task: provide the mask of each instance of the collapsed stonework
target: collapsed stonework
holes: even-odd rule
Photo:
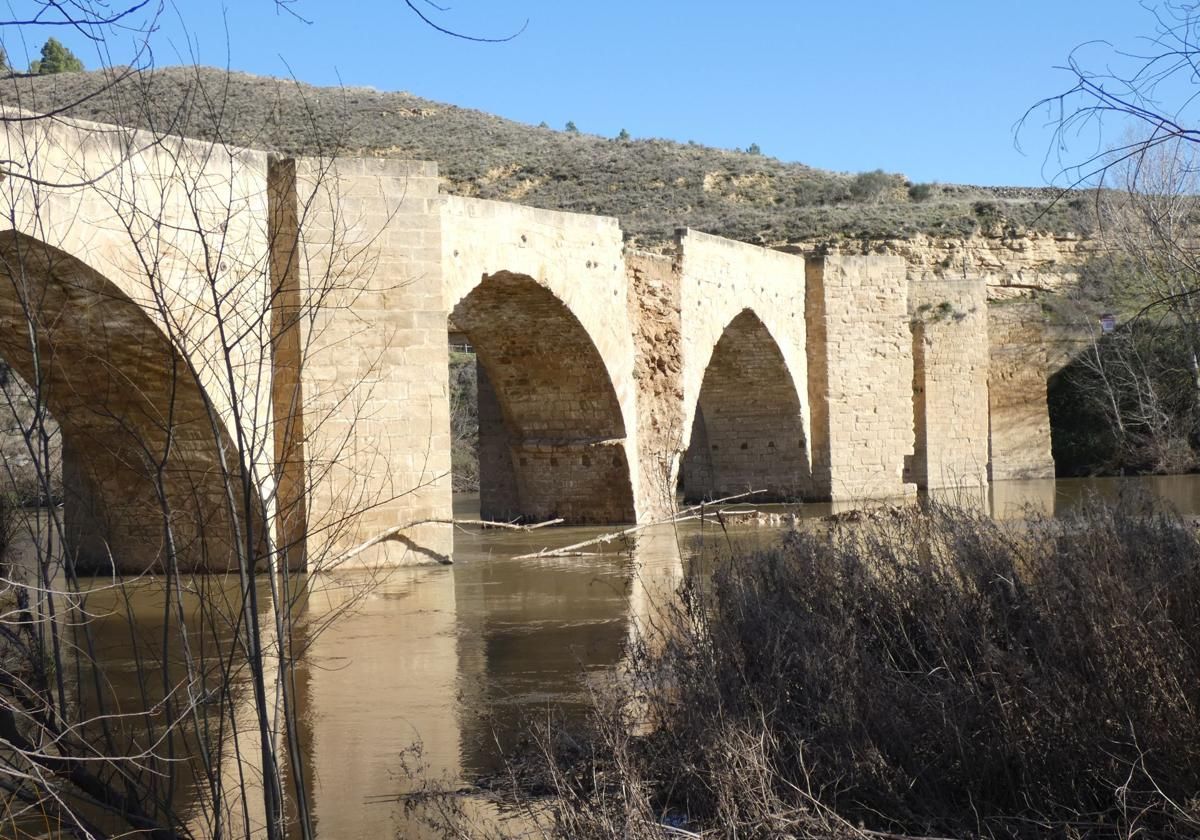
[[[901,257],[908,267],[910,281],[924,276],[971,277],[986,286],[989,301],[1006,301],[1039,293],[1063,291],[1077,284],[1081,266],[1094,257],[1101,256],[1105,249],[1100,241],[1079,235],[1008,229],[996,225],[986,226],[970,235],[938,237],[922,234],[900,239],[842,239],[832,242],[795,243],[786,247],[789,252],[804,254],[817,251],[853,255],[891,255]]]
[[[10,149],[40,131],[39,192],[3,181],[16,225],[0,249],[0,326],[19,337],[22,310],[9,290],[39,285],[54,292],[56,328],[43,336],[45,357],[55,359],[51,399],[71,462],[65,500],[77,543],[127,571],[154,566],[164,498],[201,553],[192,563],[219,569],[227,560],[204,526],[219,518],[220,472],[238,441],[255,442],[238,461],[256,482],[263,538],[297,569],[320,557],[346,557],[365,565],[448,559],[452,552],[447,334],[474,347],[479,366],[481,504],[485,516],[609,523],[648,520],[672,510],[677,495],[702,500],[758,490],[761,498],[858,500],[912,495],[918,487],[983,486],[991,478],[1052,473],[1045,429],[1045,362],[1033,318],[1014,326],[989,317],[984,276],[915,267],[898,255],[786,254],[685,229],[666,254],[628,250],[616,220],[439,194],[436,164],[404,161],[275,159],[251,151],[206,155],[205,145],[180,140],[167,167],[149,151],[121,158],[136,143],[107,141],[88,124],[10,123],[4,128]],[[128,195],[175,190],[181,157],[217,211],[208,230],[182,215],[161,249],[168,257],[147,274],[142,232],[125,230],[106,204],[106,178],[128,183]],[[241,307],[230,313],[254,341],[236,351],[237,367],[195,353],[211,345],[212,319],[191,309],[206,236],[235,232],[238,249],[224,256],[211,281]],[[16,338],[0,350],[21,374],[31,365]],[[98,361],[106,376],[82,380],[76,371]],[[86,186],[91,165],[107,167],[94,187]],[[156,496],[148,469],[170,479]],[[162,429],[161,417],[180,416],[181,430]],[[215,196],[232,190],[239,203],[224,208]],[[195,195],[165,206],[184,215]],[[125,456],[137,444],[157,458]]]

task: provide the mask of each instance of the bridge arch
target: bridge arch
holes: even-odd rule
[[[680,480],[686,500],[718,498],[752,490],[763,490],[758,500],[789,500],[812,495],[812,474],[801,398],[781,348],[758,314],[747,307],[729,322],[715,345],[708,362],[691,419],[689,444],[682,461]]]
[[[172,547],[182,569],[228,570],[234,562],[233,542],[246,526],[230,518],[223,455],[234,487],[239,485],[237,449],[218,420],[215,431],[208,402],[194,370],[147,311],[109,279],[79,259],[32,236],[13,230],[0,232],[0,356],[29,383],[37,382],[47,407],[61,426],[64,446],[64,500],[68,547],[80,568],[136,573],[161,567],[168,554],[167,516]],[[252,531],[265,546],[265,513],[257,493],[249,506]]]
[[[604,359],[581,321],[559,297],[528,275],[502,271],[487,275],[453,307],[449,320],[470,339],[480,365],[480,434],[481,506],[484,517],[545,519],[560,517],[570,522],[632,522],[636,515],[624,413]],[[494,398],[499,417],[490,417],[484,401]]]

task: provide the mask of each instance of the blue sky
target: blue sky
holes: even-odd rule
[[[1056,69],[1074,46],[1098,38],[1129,45],[1152,30],[1153,21],[1135,0],[1053,0],[872,2],[613,0],[452,0],[448,11],[427,10],[439,23],[467,33],[500,37],[526,26],[516,38],[496,45],[455,40],[426,27],[398,0],[296,0],[292,8],[311,24],[276,12],[273,0],[181,0],[166,10],[153,42],[156,64],[192,60],[268,75],[290,75],[315,84],[367,85],[382,90],[400,90],[534,124],[544,121],[557,128],[572,119],[583,132],[612,136],[624,128],[636,137],[665,137],[723,147],[759,145],[765,154],[839,171],[882,169],[902,172],[915,181],[1041,185],[1060,171],[1056,161],[1045,161],[1050,139],[1040,114],[1020,137],[1024,155],[1014,147],[1013,125],[1031,104],[1070,85],[1070,76]],[[20,37],[34,53],[48,34],[57,34],[92,67],[97,51],[78,34],[59,29],[4,33],[14,65],[24,61]],[[1066,154],[1081,157],[1093,149],[1085,137]],[[129,48],[117,43],[111,57],[120,61]]]

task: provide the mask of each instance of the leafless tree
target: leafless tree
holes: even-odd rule
[[[104,479],[105,468],[145,477],[137,503],[155,510],[157,550],[144,575],[121,577],[114,557],[107,577],[89,577],[63,510],[52,505],[24,511],[8,521],[23,552],[0,567],[0,831],[30,837],[46,832],[83,837],[311,837],[313,830],[296,695],[296,667],[309,641],[323,628],[304,611],[308,578],[295,572],[295,553],[304,551],[308,573],[332,566],[340,557],[319,551],[380,498],[367,488],[344,487],[352,513],[309,524],[319,539],[302,546],[267,524],[305,516],[305,503],[328,477],[327,466],[287,473],[294,418],[320,426],[324,409],[300,388],[275,381],[272,360],[285,343],[300,361],[322,344],[327,313],[350,306],[371,278],[371,241],[341,232],[336,161],[314,161],[290,222],[300,240],[313,217],[332,229],[316,261],[293,250],[281,266],[269,255],[290,252],[248,221],[235,188],[214,197],[210,171],[236,167],[237,152],[219,141],[186,143],[161,132],[79,128],[59,116],[10,112],[0,202],[4,226],[36,233],[0,237],[0,321],[10,330],[3,349],[25,376],[20,431],[38,502],[53,501]],[[50,208],[62,192],[82,190],[115,221],[135,265],[138,300],[128,300],[71,262]],[[113,74],[114,81],[145,71],[161,3],[42,0],[27,15],[0,22],[0,31],[24,35],[41,27],[72,26],[104,49],[116,30],[142,38],[145,64]],[[81,475],[60,483],[60,434],[50,409],[56,397],[95,397],[64,373],[67,362],[91,384],[128,392],[123,399],[92,399],[81,410],[115,436],[86,442],[101,458]],[[81,341],[64,321],[68,297],[91,294],[97,307],[145,315],[134,354],[154,370],[153,382],[128,371],[130,347],[115,346],[128,332]],[[72,161],[48,178],[45,162],[60,152],[50,138],[56,130],[102,131],[112,152],[104,167]],[[349,430],[324,436],[328,451],[304,453],[310,466],[355,461],[353,387],[335,408]],[[179,468],[180,451],[211,453],[204,472]],[[405,1],[430,26],[441,8]],[[293,275],[304,258],[305,283],[287,290],[279,278]],[[186,257],[187,290],[173,284],[181,253]],[[295,0],[272,0],[286,14],[303,14]],[[46,278],[69,275],[73,280],[55,291]],[[153,177],[130,180],[131,161]],[[220,108],[219,90],[199,99]]]
[[[1197,67],[1200,60],[1200,8],[1186,0],[1148,0],[1144,3],[1150,32],[1128,44],[1117,45],[1107,41],[1087,42],[1071,52],[1063,68],[1072,78],[1072,85],[1059,93],[1041,100],[1029,109],[1018,124],[1018,132],[1038,124],[1048,125],[1053,132],[1046,160],[1053,176],[1064,176],[1070,186],[1095,185],[1110,169],[1127,161],[1136,161],[1149,149],[1174,143],[1200,144],[1200,104],[1196,96]]]
[[[1193,467],[1200,389],[1200,275],[1198,182],[1200,145],[1200,106],[1196,84],[1200,45],[1200,8],[1190,1],[1144,2],[1149,33],[1129,43],[1089,42],[1072,51],[1064,68],[1073,78],[1068,89],[1038,102],[1024,117],[1017,130],[1047,122],[1053,134],[1047,162],[1052,174],[1069,188],[1090,188],[1096,239],[1103,245],[1109,270],[1102,285],[1076,290],[1074,303],[1089,297],[1097,309],[1113,313],[1124,326],[1116,334],[1095,338],[1078,360],[1088,371],[1089,390],[1125,449],[1153,453],[1140,459],[1164,469]],[[1097,310],[1080,321],[1094,323]]]
[[[312,406],[295,401],[281,411],[269,364],[282,332],[302,330],[304,344],[319,341],[324,307],[349,304],[371,272],[361,243],[345,246],[334,240],[326,274],[310,278],[300,298],[285,305],[261,238],[244,209],[213,196],[212,167],[237,167],[236,156],[213,144],[185,143],[129,131],[116,146],[141,150],[136,160],[156,169],[153,179],[132,182],[120,167],[84,187],[95,205],[107,204],[141,270],[136,301],[89,281],[57,246],[61,232],[41,215],[62,188],[52,178],[9,179],[4,198],[12,225],[31,206],[38,235],[7,241],[0,263],[5,285],[6,352],[19,362],[36,404],[24,433],[44,499],[54,495],[49,407],[71,403],[74,425],[116,430],[77,442],[86,485],[103,482],[105,468],[122,472],[142,518],[157,505],[160,534],[150,576],[91,578],[59,509],[40,509],[21,518],[28,554],[4,576],[3,674],[0,678],[0,782],[15,825],[35,816],[84,837],[138,831],[154,836],[285,836],[289,809],[301,836],[310,835],[292,671],[311,629],[301,609],[305,586],[289,569],[288,555],[301,550],[267,530],[271,512],[285,520],[325,477],[311,470],[301,494],[279,496],[280,477],[272,475],[277,428],[301,413],[312,423]],[[78,354],[84,341],[65,320],[79,316],[48,280],[63,274],[78,277],[71,289],[95,295],[110,334]],[[24,127],[26,171],[38,174],[52,141]],[[106,623],[125,619],[130,648],[115,657],[102,651]],[[332,169],[317,174],[329,182],[300,208],[298,225],[316,202],[338,202]],[[357,443],[349,430],[325,453],[313,453],[322,464],[343,461]],[[180,453],[200,448],[212,453],[202,477]],[[148,599],[162,604],[160,614],[148,623],[133,612]],[[128,369],[132,353],[150,361],[159,378]],[[101,394],[71,376],[67,366],[105,384]],[[180,290],[176,252],[185,249],[188,288]],[[335,558],[309,552],[308,569],[319,570]],[[117,321],[147,311],[146,326],[129,328]],[[120,668],[133,669],[133,684],[113,676]],[[79,487],[63,482],[68,505]],[[133,516],[133,504],[110,515]],[[331,534],[345,523],[322,523]]]

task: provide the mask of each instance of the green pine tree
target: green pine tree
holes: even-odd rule
[[[81,60],[59,41],[51,36],[41,49],[41,59],[30,63],[30,73],[41,75],[54,74],[68,72],[80,72],[84,70],[84,66]]]

